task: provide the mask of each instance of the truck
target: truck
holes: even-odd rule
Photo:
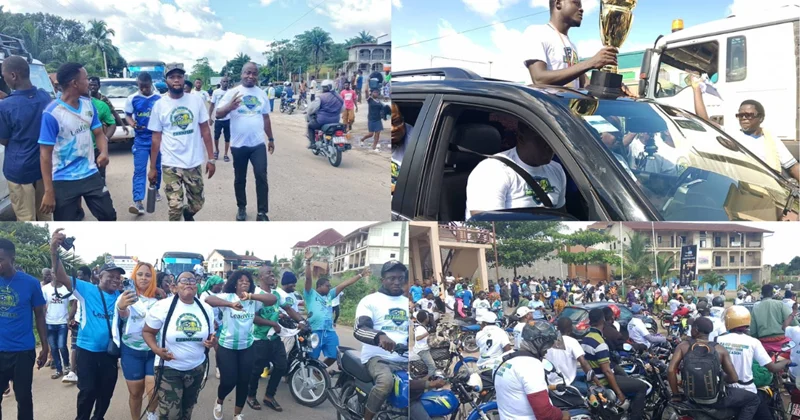
[[[765,108],[764,127],[785,144],[796,158],[800,152],[800,43],[800,5],[788,5],[745,15],[734,16],[682,29],[679,25],[673,33],[658,37],[653,47],[646,50],[642,61],[639,84],[639,96],[653,99],[660,103],[694,111],[693,94],[689,78],[690,74],[701,75],[709,80],[719,95],[705,94],[704,99],[709,117],[730,133],[740,129],[735,115],[742,101],[752,99],[759,101]]]

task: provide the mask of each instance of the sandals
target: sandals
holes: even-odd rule
[[[226,154],[224,157],[224,162],[230,162],[230,160],[228,156]]]
[[[257,398],[254,398],[248,397],[246,401],[249,407],[254,410],[261,410],[261,405],[258,401]]]
[[[281,412],[283,411],[282,407],[279,405],[277,401],[273,399],[274,400],[270,401],[265,398],[262,401],[263,405],[264,405],[274,410],[274,411]]]
[[[61,377],[63,373],[59,371],[58,371],[51,375],[51,379],[57,379]]]

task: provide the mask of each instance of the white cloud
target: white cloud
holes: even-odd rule
[[[518,0],[462,0],[467,8],[481,15],[488,17],[492,17],[500,10],[514,5],[520,1]]]
[[[403,7],[402,2],[401,0],[392,0],[392,4],[394,7],[399,9]]]
[[[268,6],[276,1],[277,0],[260,0],[260,4],[263,6]]]
[[[599,0],[583,0],[582,4],[584,11],[584,16],[590,14],[599,9]],[[549,0],[530,0],[530,6],[534,8],[544,8],[549,9]]]
[[[772,9],[786,5],[800,5],[800,1],[796,0],[735,0],[728,6],[728,13],[731,14],[742,15],[750,13],[763,11],[767,9]]]
[[[337,30],[358,32],[364,30],[374,32],[382,32],[378,35],[389,33],[391,29],[391,12],[392,0],[338,0],[334,1],[328,0],[321,6],[316,9],[319,14],[325,16],[331,26]]]

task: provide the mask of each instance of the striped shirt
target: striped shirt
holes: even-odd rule
[[[600,380],[601,384],[606,385],[607,381],[601,367],[602,364],[610,363],[610,353],[609,348],[604,339],[600,330],[596,328],[592,327],[581,341],[581,346],[585,353],[584,357],[593,371],[595,376]]]

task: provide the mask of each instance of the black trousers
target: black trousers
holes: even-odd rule
[[[269,373],[269,379],[266,390],[265,395],[270,398],[274,397],[281,379],[287,373],[288,367],[288,362],[283,342],[279,337],[271,340],[259,340],[255,341],[253,346],[255,354],[255,364],[250,375],[249,390],[248,397],[255,397],[257,393],[260,376],[264,368],[271,363],[272,367]]]
[[[248,162],[252,164],[256,183],[257,205],[257,209],[258,213],[268,213],[268,196],[269,190],[267,172],[267,147],[265,143],[254,147],[232,147],[231,151],[233,159],[234,173],[235,176],[234,185],[235,194],[238,208],[245,208],[247,204],[246,193],[246,180],[247,176]]]
[[[34,350],[16,352],[0,352],[0,386],[4,392],[10,381],[13,381],[13,388],[17,402],[18,420],[33,420],[32,385],[33,371],[36,355]],[[0,393],[0,404],[2,401],[3,397]],[[2,412],[0,412],[0,419],[2,419]]]
[[[340,315],[340,305],[337,305],[332,307],[334,316],[333,323],[335,326],[337,322]]]
[[[635,393],[635,397],[631,399],[630,406],[630,414],[628,418],[631,420],[641,420],[644,409],[646,397],[647,383],[636,378],[624,377],[615,375],[616,382],[623,394],[629,395],[630,394]]]
[[[236,387],[235,404],[236,407],[243,407],[246,401],[248,393],[250,374],[252,373],[255,353],[253,346],[242,350],[232,350],[220,346],[217,351],[218,367],[220,371],[220,380],[217,396],[219,400],[224,400],[231,391]]]
[[[77,401],[77,415],[76,420],[103,420],[110,403],[118,377],[118,359],[110,356],[105,352],[92,352],[78,347],[76,351],[76,364],[80,373],[77,386],[79,390]],[[94,407],[94,415],[91,414]]]
[[[216,120],[214,123],[214,140],[219,140],[220,134],[224,134],[224,142],[230,142],[230,120]]]
[[[307,135],[309,142],[313,144],[315,137],[314,139],[314,134],[315,130],[320,129],[325,124],[321,124],[316,121],[316,119],[313,119],[312,121],[308,123],[308,128]]]
[[[511,297],[511,301],[510,305],[515,308],[519,305],[519,301],[520,297],[519,295],[513,295],[512,293]]]
[[[82,197],[85,201],[90,211],[99,221],[116,221],[116,214],[111,196],[100,173],[96,173],[85,179],[70,181],[52,181],[55,192],[55,200],[54,221],[79,221],[79,215]]]

